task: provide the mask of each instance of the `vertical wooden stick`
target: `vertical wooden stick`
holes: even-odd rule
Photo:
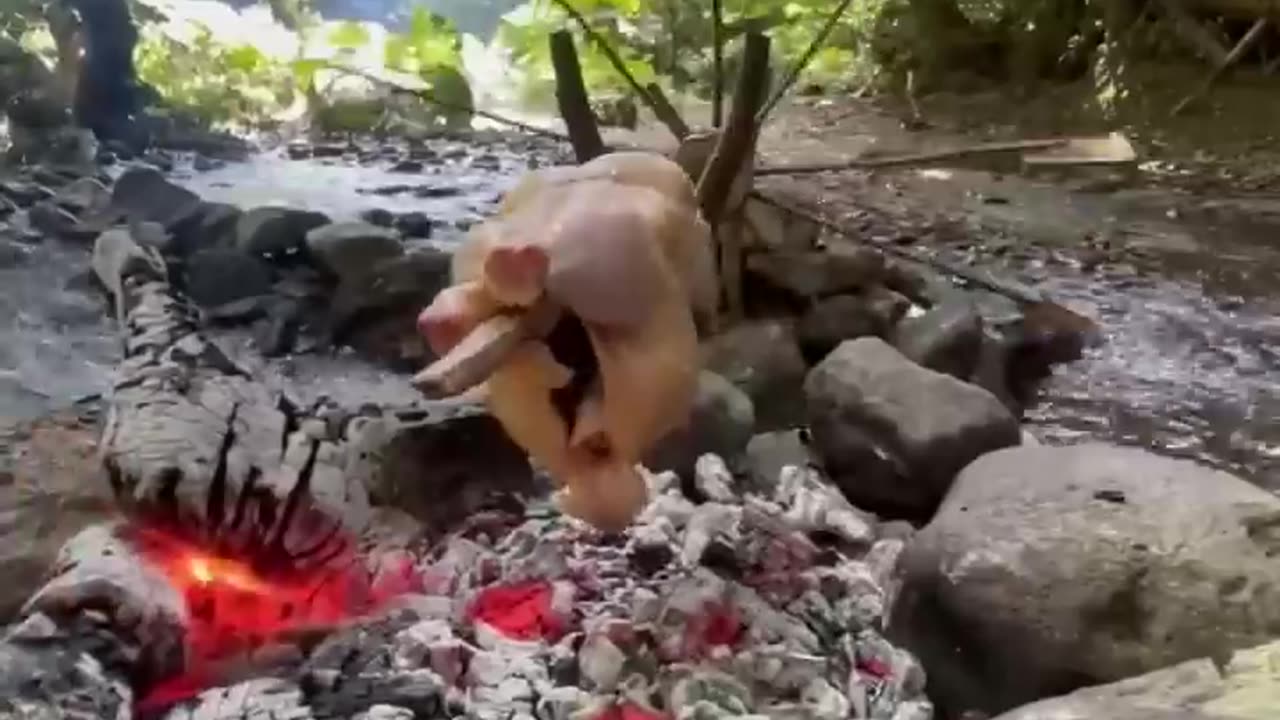
[[[677,121],[674,125],[670,122],[672,115],[665,113],[660,101],[636,80],[617,51],[598,33],[592,28],[587,18],[573,6],[570,0],[552,0],[580,26],[588,39],[596,44],[609,62],[630,86],[642,102],[644,102],[678,139],[683,139],[688,133],[688,127],[678,115],[673,115]],[[671,108],[671,113],[675,112],[668,101],[666,108]]]
[[[564,120],[577,161],[582,164],[604,153],[606,149],[598,128],[595,116],[591,109],[572,35],[567,31],[562,30],[551,34],[549,42],[556,81],[556,96],[561,115]]]
[[[719,226],[735,181],[748,155],[754,152],[756,140],[756,114],[765,98],[769,69],[770,40],[757,30],[746,34],[742,63],[728,119],[697,186],[699,204],[706,222],[713,228]],[[742,249],[740,233],[732,232],[735,228],[728,228],[717,239],[721,281],[730,318],[740,317],[744,311],[741,282]]]
[[[723,120],[724,50],[722,0],[712,0],[712,16],[713,72],[712,123],[713,127],[720,128]]]

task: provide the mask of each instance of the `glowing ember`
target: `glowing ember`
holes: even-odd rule
[[[339,626],[357,617],[374,612],[396,596],[421,588],[412,562],[407,558],[390,569],[391,578],[373,578],[354,555],[333,560],[322,572],[273,574],[267,578],[244,562],[215,555],[164,532],[148,529],[136,531],[136,546],[149,561],[162,570],[185,599],[189,615],[187,673],[150,690],[142,704],[151,707],[164,706],[190,696],[217,682],[218,668],[229,659],[272,643]]]

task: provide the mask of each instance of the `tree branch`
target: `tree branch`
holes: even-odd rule
[[[360,77],[375,83],[387,86],[392,92],[416,96],[426,102],[446,110],[461,112],[469,112],[477,116],[536,135],[566,142],[571,141],[567,135],[509,118],[490,112],[442,100],[429,89],[407,87],[391,80],[360,69],[335,63],[326,65],[327,67]]]
[[[605,146],[600,134],[595,117],[591,109],[572,35],[569,31],[562,30],[550,34],[549,42],[556,83],[556,96],[561,115],[566,125],[576,158],[579,163],[584,163],[605,152]]]
[[[836,25],[852,3],[852,0],[841,0],[840,4],[833,11],[822,28],[814,38],[806,50],[793,66],[786,77],[759,113],[757,121],[761,125],[769,114],[796,82],[826,41]]]
[[[1223,60],[1216,65],[1214,69],[1204,80],[1199,87],[1181,100],[1170,112],[1170,117],[1179,115],[1190,105],[1209,91],[1214,83],[1235,64],[1254,46],[1261,37],[1269,22],[1268,18],[1260,17]]]
[[[658,119],[676,135],[677,139],[682,140],[690,134],[690,129],[667,98],[658,83],[647,83],[646,88],[649,94],[650,104]]]
[[[674,123],[671,115],[665,112],[661,102],[640,84],[627,68],[624,61],[605,39],[591,27],[590,22],[567,0],[552,0],[582,28],[588,39],[595,43],[613,67],[627,82],[638,96],[668,128],[678,139],[683,140],[689,133],[689,128],[669,104],[665,105],[674,115]]]

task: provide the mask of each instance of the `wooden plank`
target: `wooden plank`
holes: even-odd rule
[[[1106,136],[1090,138],[1070,138],[1063,145],[1037,152],[1023,155],[1023,165],[1030,168],[1043,167],[1117,165],[1131,165],[1137,162],[1137,154],[1128,139],[1120,133],[1114,132]]]
[[[756,170],[755,176],[805,174],[927,165],[987,155],[1010,154],[1038,150],[1045,150],[1067,144],[1067,139],[1047,139],[993,142],[941,150],[872,158],[858,158],[838,163],[767,167]]]

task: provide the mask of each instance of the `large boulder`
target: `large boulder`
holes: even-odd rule
[[[1280,499],[1234,476],[1184,460],[1161,457],[1141,449],[1096,444],[1065,447],[1024,446],[987,454],[963,470],[933,520],[916,536],[902,559],[904,590],[893,614],[895,634],[921,655],[930,673],[931,694],[946,708],[997,712],[1084,686],[1115,681],[1204,656],[1224,663],[1233,651],[1266,642],[1280,634]]]
[[[740,325],[710,340],[706,345],[706,367],[727,379],[746,393],[754,403],[757,427],[763,430],[791,427],[802,423],[804,407],[800,390],[807,370],[793,326],[785,321],[764,320]]]
[[[814,447],[823,465],[854,502],[894,516],[925,517],[941,502],[955,476],[964,466],[985,453],[1020,443],[1018,422],[999,401],[987,391],[944,374],[921,367],[879,338],[865,337],[843,343],[808,374],[804,387]]]
[[[1275,642],[1236,652],[1222,671],[1208,658],[1187,661],[1174,666],[1109,684],[1084,688],[1065,695],[1034,703],[1001,715],[995,720],[1271,720],[1280,710],[1280,643]]]

